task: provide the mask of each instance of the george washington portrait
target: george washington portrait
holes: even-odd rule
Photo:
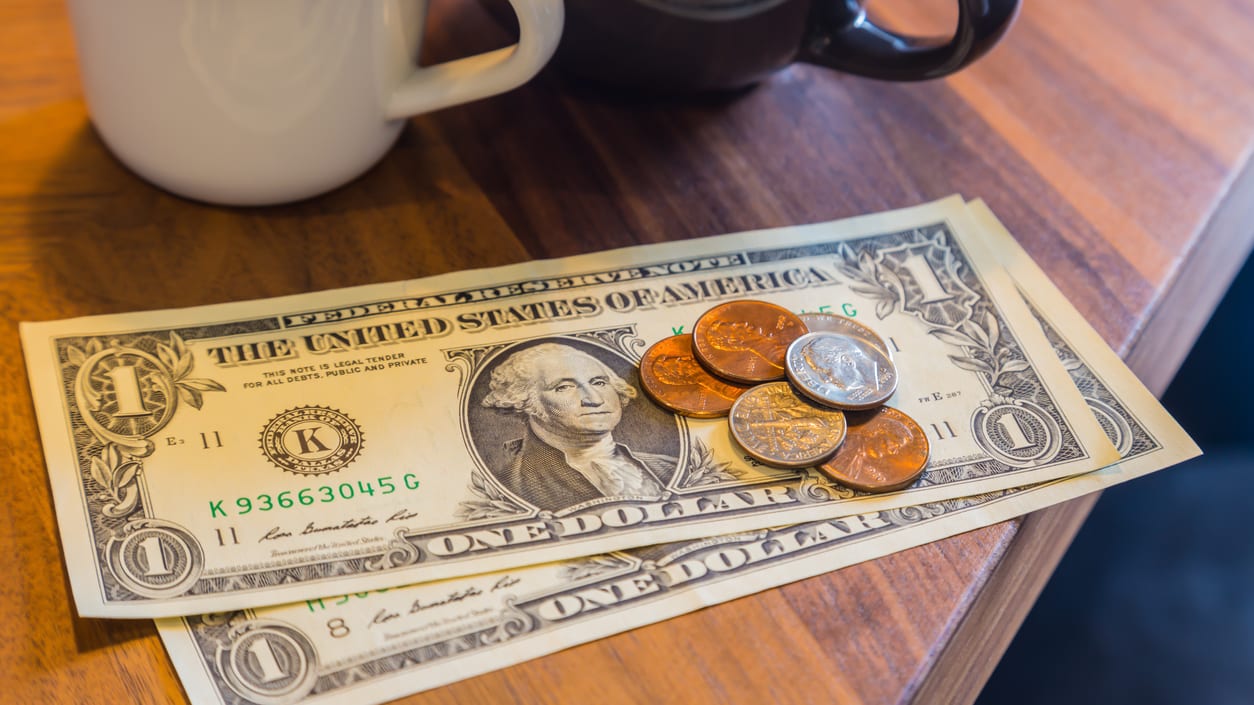
[[[578,340],[559,338],[514,348],[500,356],[480,378],[478,406],[491,415],[477,414],[476,444],[491,474],[510,492],[542,510],[554,511],[603,498],[660,499],[676,469],[680,442],[675,417],[651,404],[636,388],[634,365],[620,355]]]

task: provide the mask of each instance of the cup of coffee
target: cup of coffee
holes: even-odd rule
[[[560,38],[564,14],[563,0],[509,0],[521,31],[518,43],[510,47],[429,67],[416,66],[425,19],[427,0],[68,0],[79,56],[83,86],[92,121],[112,153],[142,177],[174,193],[203,201],[235,205],[263,205],[302,199],[330,190],[356,177],[378,161],[396,139],[407,117],[505,92],[527,81],[549,60]]]
[[[795,61],[807,62],[873,78],[902,81],[937,78],[959,70],[981,56],[1001,38],[1018,12],[1019,0],[958,0],[959,18],[952,36],[933,39],[901,35],[876,24],[866,12],[865,0],[567,0],[566,26],[556,60],[565,73],[581,78],[653,92],[685,92],[730,89],[746,86]]]

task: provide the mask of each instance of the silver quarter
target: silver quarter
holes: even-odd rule
[[[830,313],[802,313],[797,315],[805,323],[809,332],[830,332],[864,338],[884,351],[890,359],[893,359],[892,347],[871,328],[853,319]]]
[[[799,468],[817,465],[833,455],[844,440],[846,433],[846,421],[842,412],[819,405],[797,394],[788,382],[771,382],[754,387],[740,396],[732,407],[729,417],[729,425],[733,437],[751,457],[767,465],[789,468]]]
[[[786,357],[786,370],[789,378],[803,394],[822,404],[844,410],[864,410],[882,405],[894,394],[898,381],[898,375],[894,363],[885,350],[858,336],[826,332],[804,334],[790,345]]]

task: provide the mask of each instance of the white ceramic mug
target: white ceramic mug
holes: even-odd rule
[[[416,62],[428,0],[68,0],[78,49],[83,85],[93,124],[113,153],[142,177],[173,192],[199,200],[234,205],[260,205],[296,200],[325,192],[360,175],[382,157],[400,133],[404,118],[504,92],[531,79],[550,58],[559,40],[563,21],[563,0],[509,0],[518,18],[521,40],[514,46],[421,69]]]

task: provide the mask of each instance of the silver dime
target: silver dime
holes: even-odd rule
[[[815,403],[797,394],[789,383],[780,381],[758,385],[741,395],[732,407],[729,417],[730,430],[735,439],[750,456],[767,465],[789,468],[800,468],[816,465],[834,455],[846,436],[846,421],[842,412]]]
[[[873,329],[853,319],[830,313],[800,313],[799,317],[806,325],[809,332],[832,332],[864,338],[884,351],[890,359],[893,359],[892,348]]]
[[[786,357],[786,369],[789,378],[802,393],[822,404],[845,410],[861,410],[883,405],[896,390],[898,379],[896,368],[888,353],[862,337],[826,332],[803,335],[790,345]]]

